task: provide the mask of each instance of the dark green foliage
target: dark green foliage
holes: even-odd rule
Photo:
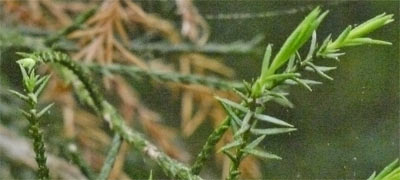
[[[232,162],[228,179],[237,179],[240,173],[239,168],[240,163],[245,156],[249,154],[263,158],[270,159],[283,159],[275,154],[268,153],[255,147],[268,135],[290,132],[296,130],[293,126],[279,119],[266,115],[261,114],[264,110],[264,104],[269,101],[273,100],[282,104],[283,106],[292,107],[292,103],[285,97],[286,93],[276,88],[286,84],[287,80],[291,84],[297,84],[302,86],[311,91],[310,84],[320,84],[320,82],[304,79],[300,79],[302,70],[311,70],[321,77],[330,80],[334,80],[325,73],[334,69],[337,67],[327,67],[315,65],[313,61],[319,58],[331,58],[335,59],[344,54],[338,52],[341,47],[369,44],[390,45],[390,43],[363,37],[369,33],[393,21],[392,16],[383,14],[376,17],[360,25],[353,29],[348,28],[332,43],[329,36],[318,50],[316,30],[319,25],[327,14],[327,12],[320,14],[320,9],[316,8],[302,21],[285,42],[280,50],[273,59],[271,45],[267,46],[262,65],[261,74],[254,83],[245,83],[245,90],[236,91],[243,100],[240,104],[221,98],[217,98],[221,103],[229,116],[223,126],[231,125],[234,135],[234,140],[220,150],[230,158]],[[200,166],[198,162],[204,162],[206,158],[204,155],[208,155],[209,146],[213,146],[224,133],[220,131],[228,128],[217,128],[219,137],[216,137],[214,131],[210,137],[211,141],[207,141],[201,153],[204,156],[199,156],[200,160],[196,160],[196,167],[197,173]],[[277,125],[290,127],[292,128],[277,128],[255,129],[259,121],[263,121]],[[303,59],[298,51],[312,36],[308,54]],[[251,135],[260,135],[253,141],[251,141]],[[236,149],[233,154],[229,149]],[[285,64],[287,68],[282,68]]]
[[[240,174],[239,166],[244,158],[249,155],[265,159],[281,160],[285,158],[262,149],[258,146],[267,136],[292,132],[297,130],[293,125],[275,117],[263,114],[266,109],[266,103],[275,102],[285,107],[294,107],[287,97],[288,93],[279,87],[290,85],[299,85],[311,91],[311,85],[321,84],[321,82],[302,78],[302,71],[309,71],[314,72],[321,77],[330,80],[334,80],[326,73],[337,68],[316,65],[315,61],[324,58],[336,59],[345,53],[339,52],[340,48],[351,46],[370,44],[390,45],[390,43],[363,37],[369,33],[393,21],[392,15],[380,15],[354,28],[350,26],[343,31],[334,42],[329,35],[322,44],[318,47],[316,30],[327,14],[327,11],[322,13],[320,9],[316,8],[305,18],[287,39],[278,52],[273,56],[272,44],[267,46],[262,64],[260,76],[254,81],[241,83],[224,81],[220,79],[214,78],[168,73],[161,73],[142,70],[135,67],[126,67],[117,65],[107,66],[101,68],[97,65],[82,65],[75,62],[66,54],[52,50],[35,52],[30,54],[26,53],[19,53],[26,58],[19,61],[24,81],[24,87],[29,94],[23,94],[13,91],[11,92],[30,105],[29,112],[22,111],[30,123],[29,131],[34,142],[34,149],[36,153],[36,160],[39,165],[38,177],[42,179],[48,179],[48,170],[46,166],[46,159],[42,133],[39,128],[39,118],[47,112],[51,105],[36,113],[37,99],[50,77],[40,77],[34,74],[35,68],[38,62],[58,64],[72,72],[80,82],[75,87],[79,98],[88,105],[102,118],[109,124],[110,128],[115,134],[109,153],[98,179],[107,179],[112,167],[120,146],[123,140],[134,145],[134,148],[158,164],[165,173],[172,178],[183,179],[202,179],[198,176],[206,160],[211,156],[216,144],[230,127],[234,136],[233,141],[218,150],[230,158],[231,164],[228,179],[237,179]],[[101,94],[97,85],[93,82],[89,69],[101,71],[108,71],[157,80],[164,82],[177,82],[185,84],[199,84],[218,89],[233,90],[243,99],[240,104],[227,99],[216,97],[223,107],[228,115],[222,124],[213,131],[206,142],[191,168],[184,165],[174,160],[159,150],[139,133],[127,126],[115,108]],[[47,39],[44,44],[49,46],[60,40],[61,37],[75,30],[88,18],[92,15],[93,11],[89,11],[77,19],[74,25],[63,30]],[[389,179],[398,177],[398,162],[396,161],[377,175],[373,174],[369,179]],[[306,42],[311,39],[309,50],[306,56],[302,56],[299,52]],[[80,166],[85,175],[92,179],[92,174],[84,164]],[[267,128],[256,127],[262,123],[267,124]],[[76,160],[78,165],[81,160]]]

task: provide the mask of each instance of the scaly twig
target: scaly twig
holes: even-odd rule
[[[26,57],[30,57],[36,61],[47,63],[54,63],[62,65],[74,73],[83,84],[93,102],[94,105],[103,119],[108,122],[112,130],[121,135],[121,137],[129,143],[134,144],[134,148],[141,152],[154,161],[160,166],[167,175],[173,178],[186,179],[201,179],[200,177],[191,173],[189,168],[173,159],[172,159],[147,140],[139,133],[128,127],[124,122],[123,118],[119,115],[114,107],[107,101],[103,98],[102,94],[99,93],[98,88],[90,77],[89,73],[80,65],[70,59],[68,55],[58,52],[48,51],[46,52],[37,52],[32,54],[20,53],[19,54]]]
[[[26,102],[30,106],[28,111],[20,110],[29,122],[29,128],[28,132],[33,141],[33,148],[36,155],[36,160],[38,167],[37,175],[38,179],[49,179],[49,170],[46,164],[47,158],[45,152],[45,147],[44,142],[43,133],[40,129],[39,119],[47,112],[53,104],[51,104],[39,111],[37,110],[38,99],[40,94],[49,80],[49,76],[41,77],[35,73],[35,68],[34,70],[35,63],[34,59],[26,58],[20,60],[17,62],[20,68],[23,78],[23,84],[24,90],[27,94],[22,94],[16,91],[10,90],[11,93],[15,95],[22,100]]]
[[[114,73],[125,74],[134,78],[138,78],[151,79],[163,82],[173,82],[185,84],[197,84],[216,89],[226,90],[237,89],[243,89],[243,84],[238,82],[230,81],[223,80],[218,78],[201,76],[188,74],[182,74],[171,72],[158,72],[149,70],[145,70],[136,66],[130,66],[114,64],[108,65],[89,64],[87,65],[91,70],[101,72],[110,72]]]
[[[239,114],[231,110],[236,110],[252,112],[246,108],[250,106],[259,106],[268,101],[279,96],[279,101],[283,104],[290,107],[291,103],[281,94],[271,91],[276,87],[283,84],[295,84],[302,85],[311,91],[310,84],[321,84],[315,81],[299,79],[300,75],[298,72],[302,70],[310,70],[315,72],[322,77],[332,80],[325,72],[335,69],[335,67],[330,67],[316,66],[312,61],[316,58],[331,58],[336,59],[345,53],[338,53],[339,49],[343,47],[359,45],[371,44],[390,45],[392,43],[363,37],[373,31],[393,21],[392,16],[383,14],[376,17],[354,28],[348,26],[334,42],[330,37],[326,38],[319,49],[317,50],[315,30],[327,13],[319,14],[318,8],[307,17],[289,37],[271,63],[271,45],[268,46],[265,54],[260,77],[253,83],[247,86],[247,94],[239,93],[246,105],[244,106],[229,101],[221,102],[225,107],[229,115],[226,121],[212,133],[205,144],[192,169],[195,174],[199,173],[206,159],[211,155],[210,151],[222,136],[227,129],[226,126],[230,126],[234,132],[235,125],[242,130],[237,130],[236,140],[221,149],[227,149],[237,147],[236,156],[226,151],[222,151],[231,159],[233,163],[228,179],[236,179],[239,174],[238,168],[244,152],[257,155],[268,158],[280,159],[277,155],[256,151],[249,151],[253,149],[246,149],[244,145],[248,144],[247,132],[266,135],[289,132],[295,130],[294,128],[270,129],[253,129],[251,121],[253,116],[251,114],[247,120],[249,122],[240,121],[239,117],[243,117],[243,114]],[[312,36],[309,52],[304,61],[297,51]],[[258,144],[266,136],[260,136],[254,144]],[[286,69],[282,72],[278,71],[287,63]],[[239,124],[231,119],[239,119]],[[268,119],[274,121],[277,119]],[[227,109],[229,107],[233,109]]]
[[[200,172],[205,163],[205,162],[212,153],[213,150],[216,144],[230,126],[230,120],[228,116],[209,136],[206,141],[201,151],[198,155],[194,163],[191,168],[191,172],[194,174],[198,175]]]

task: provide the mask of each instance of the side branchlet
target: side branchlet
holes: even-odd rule
[[[344,54],[339,52],[341,48],[351,46],[356,46],[368,44],[387,45],[391,45],[391,43],[386,41],[372,39],[365,36],[374,31],[394,21],[392,14],[388,15],[383,13],[353,28],[350,24],[337,38],[334,42],[329,35],[322,44],[317,53],[317,56],[321,57],[326,58],[338,59],[338,57]]]
[[[33,148],[36,155],[36,160],[38,167],[37,175],[38,179],[49,179],[49,170],[46,163],[47,158],[45,152],[45,147],[43,137],[43,133],[40,129],[40,118],[49,111],[53,104],[50,104],[40,110],[37,109],[38,99],[40,94],[43,90],[49,80],[50,76],[41,76],[36,74],[35,71],[36,61],[31,58],[25,58],[18,61],[17,62],[20,68],[22,74],[23,80],[22,78],[23,83],[24,93],[20,93],[16,91],[10,90],[10,92],[28,104],[28,110],[21,110],[22,113],[29,122],[29,134],[33,141]]]
[[[297,130],[290,124],[277,118],[262,114],[265,109],[265,103],[272,101],[289,108],[294,107],[287,97],[288,93],[278,87],[288,85],[299,85],[312,92],[311,85],[323,84],[318,81],[300,78],[303,70],[315,72],[319,76],[328,80],[334,80],[326,73],[337,68],[316,65],[315,60],[322,58],[331,58],[336,59],[345,53],[339,52],[340,48],[345,47],[369,44],[390,45],[391,43],[364,37],[368,34],[393,21],[392,15],[388,15],[382,14],[354,28],[350,26],[343,31],[336,40],[332,41],[330,37],[326,38],[320,47],[318,47],[316,29],[325,17],[328,12],[321,13],[320,9],[316,8],[302,21],[285,42],[277,54],[273,58],[272,53],[272,45],[268,45],[265,52],[260,75],[253,83],[244,83],[244,89],[236,91],[242,99],[242,103],[237,103],[223,98],[217,97],[223,107],[228,115],[227,119],[221,126],[229,126],[232,130],[234,134],[234,138],[232,142],[227,144],[219,150],[231,159],[231,166],[228,179],[236,179],[240,173],[239,168],[240,162],[245,156],[250,155],[267,159],[282,159],[279,156],[265,151],[257,147],[266,136],[291,132]],[[304,58],[300,55],[299,50],[311,38],[310,46],[307,54]],[[207,157],[199,155],[195,162],[196,172],[199,172],[201,168],[199,161],[204,162]],[[214,145],[211,141],[207,141],[206,144],[200,154],[205,155]],[[229,128],[217,128],[219,137],[215,137],[216,133],[212,133],[212,142],[217,142],[222,136],[221,129],[225,130]],[[258,122],[266,122],[275,127],[261,128],[257,128]]]

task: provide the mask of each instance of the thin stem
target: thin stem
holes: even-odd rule
[[[105,159],[104,164],[98,177],[97,180],[106,180],[108,177],[111,171],[118,153],[121,146],[122,142],[121,136],[119,134],[115,134],[113,139],[112,142],[111,147],[107,154],[106,161]]]
[[[80,152],[77,149],[77,148],[76,144],[72,143],[68,143],[67,147],[66,155],[67,155],[69,159],[71,159],[74,164],[78,166],[80,170],[89,180],[93,180],[95,179],[95,175],[93,171],[88,164],[82,157]]]
[[[165,42],[144,42],[139,40],[135,40],[129,43],[128,49],[133,52],[159,52],[165,55],[173,55],[179,53],[192,52],[210,54],[232,54],[245,55],[257,53],[257,48],[264,39],[260,34],[247,41],[239,41],[224,43],[210,42],[202,46],[199,46],[188,43],[172,44]],[[5,35],[3,41],[7,41],[8,44],[0,44],[3,46],[17,45],[31,48],[35,48],[55,45],[55,48],[64,51],[80,51],[79,47],[72,41],[63,39],[62,37],[67,35],[80,28],[80,26],[74,25],[75,23],[68,27],[56,32],[40,30],[29,27],[20,26],[12,29],[10,25],[7,24],[0,28],[0,30],[3,34],[7,34],[11,32],[18,35],[18,40],[29,41],[33,44],[28,46],[28,44],[18,42],[15,38]],[[59,41],[64,41],[67,43],[54,44]],[[45,44],[41,41],[37,39],[45,39]],[[81,26],[85,22],[81,22]]]
[[[91,17],[95,14],[96,10],[96,8],[93,8],[81,14],[76,18],[72,24],[54,34],[44,41],[45,45],[50,46],[61,39],[62,37],[67,35],[78,29],[80,29],[83,24]]]
[[[192,167],[191,168],[191,172],[196,175],[198,175],[200,172],[205,163],[205,162],[212,153],[212,151],[214,148],[216,143],[218,142],[229,127],[230,125],[230,118],[228,117],[226,117],[224,121],[215,129],[207,139],[207,140],[201,151],[198,155]]]
[[[43,133],[40,129],[39,121],[37,118],[36,111],[31,111],[35,109],[34,107],[30,112],[30,118],[28,118],[29,122],[29,134],[33,140],[33,148],[36,155],[36,160],[38,167],[38,171],[37,173],[38,179],[44,180],[49,179],[49,170],[46,164],[47,158],[45,154],[45,147],[43,137]]]
[[[236,149],[236,156],[234,161],[232,161],[232,164],[229,171],[229,176],[228,174],[227,180],[232,180],[237,179],[237,178],[240,174],[239,167],[241,162],[245,155],[243,150],[248,144],[250,136],[250,129],[252,128],[249,128],[242,134],[240,138],[242,139],[240,146]],[[255,103],[255,100],[253,100],[251,104],[249,104],[250,111],[253,112],[259,113],[263,111],[265,109],[262,107],[258,107],[256,106],[260,106]],[[254,114],[251,114],[250,121],[249,119],[249,124],[252,124],[257,123],[253,117]]]
[[[243,134],[242,138],[243,140],[239,147],[237,148],[236,152],[236,156],[234,161],[232,161],[232,164],[229,171],[229,176],[228,174],[227,180],[232,180],[237,179],[238,175],[240,174],[239,169],[240,164],[242,159],[244,155],[244,152],[242,151],[246,146],[248,144],[249,134],[250,130],[248,130]]]
[[[228,44],[212,43],[208,43],[202,46],[199,46],[191,44],[184,43],[173,45],[164,42],[158,43],[145,43],[137,41],[133,41],[129,49],[132,51],[146,52],[147,51],[158,51],[162,53],[173,53],[192,52],[218,54],[245,54],[254,53],[257,46],[261,43],[264,38],[265,37],[261,35],[257,35],[251,40],[246,42],[240,41],[232,42]]]
[[[157,80],[163,82],[173,82],[185,84],[198,84],[206,86],[211,88],[224,90],[239,89],[243,89],[243,84],[238,82],[232,81],[228,81],[221,79],[213,77],[207,77],[195,75],[186,74],[182,74],[171,72],[166,73],[164,72],[158,72],[145,70],[135,66],[117,65],[119,64],[105,65],[106,66],[95,64],[91,64],[87,65],[91,68],[91,70],[103,72],[105,71],[109,71],[113,73],[125,74],[134,78],[139,78],[152,79]]]
[[[40,79],[40,76],[36,75],[33,66],[25,64],[22,62],[18,62],[23,76],[23,85],[26,95],[21,94],[15,91],[10,91],[15,95],[26,102],[29,106],[28,112],[21,110],[29,123],[28,132],[30,136],[33,141],[33,147],[35,154],[35,159],[38,165],[37,178],[41,180],[45,180],[49,179],[49,170],[46,163],[47,160],[45,147],[44,142],[44,137],[43,133],[40,129],[40,125],[39,121],[41,116],[51,107],[51,105],[38,112],[37,106],[37,102],[38,96],[42,88],[46,85],[48,78],[44,77]],[[29,61],[28,59],[24,61]]]

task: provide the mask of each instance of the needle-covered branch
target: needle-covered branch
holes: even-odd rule
[[[33,59],[29,58],[25,58],[20,60],[17,62],[20,68],[22,74],[23,80],[23,85],[25,94],[22,94],[16,91],[10,90],[11,93],[15,95],[19,98],[24,101],[29,105],[29,109],[26,111],[21,109],[22,113],[29,122],[29,126],[28,130],[29,134],[33,141],[33,147],[36,157],[36,161],[38,166],[37,177],[39,179],[49,179],[49,169],[46,163],[47,159],[44,140],[43,133],[40,129],[40,120],[43,115],[51,108],[53,104],[50,104],[40,110],[37,108],[39,95],[42,92],[50,77],[46,76],[41,77],[41,76],[36,74],[35,69],[36,63]]]
[[[209,42],[201,46],[199,46],[189,43],[172,44],[167,42],[145,42],[138,40],[132,40],[127,47],[130,51],[138,53],[147,52],[157,52],[165,54],[165,55],[172,54],[192,52],[208,54],[234,54],[243,55],[252,54],[256,52],[261,43],[264,39],[263,35],[258,35],[247,41],[238,41],[225,43]],[[32,48],[36,46],[41,47],[51,46],[55,49],[72,52],[78,51],[79,47],[72,41],[61,38],[73,32],[69,30],[78,30],[80,27],[74,25],[67,27],[68,31],[66,30],[56,31],[58,32],[40,31],[27,27],[11,28],[7,25],[3,25],[0,29],[0,46],[4,48],[11,46],[20,46]],[[29,41],[29,45],[25,43]],[[45,36],[51,36],[48,38]]]
[[[31,54],[19,53],[22,55],[33,59],[37,62],[60,64],[74,73],[82,83],[87,91],[89,96],[92,100],[93,104],[96,108],[95,111],[98,111],[102,118],[109,123],[111,129],[122,137],[126,142],[133,144],[135,149],[141,152],[146,156],[156,162],[163,170],[166,174],[172,178],[185,179],[201,179],[201,178],[191,173],[189,168],[177,161],[171,158],[147,140],[139,133],[135,131],[126,125],[122,117],[110,103],[104,99],[98,88],[91,78],[89,73],[80,65],[70,59],[68,55],[59,52],[49,51],[44,52],[38,52]]]
[[[164,53],[174,53],[195,52],[200,53],[223,54],[248,54],[252,53],[257,49],[256,47],[264,40],[264,36],[258,35],[252,39],[248,41],[237,41],[225,44],[217,43],[210,42],[201,46],[196,45],[187,43],[184,43],[173,45],[169,43],[165,43],[161,42],[153,43],[134,41],[131,44],[129,48],[131,51],[140,52],[154,51]]]
[[[311,91],[310,85],[321,84],[321,82],[312,80],[302,79],[300,72],[304,70],[313,71],[321,77],[330,80],[334,79],[329,76],[326,73],[337,68],[314,65],[314,61],[323,58],[331,58],[336,59],[345,53],[339,52],[339,48],[351,46],[370,44],[390,45],[389,42],[371,39],[365,36],[370,33],[393,21],[392,16],[383,14],[371,19],[360,25],[354,28],[349,27],[334,41],[331,40],[330,36],[322,43],[321,47],[317,47],[317,39],[316,30],[319,25],[327,14],[327,12],[321,13],[319,8],[316,8],[307,16],[287,39],[280,50],[274,58],[272,58],[272,45],[267,46],[261,70],[261,75],[252,83],[245,83],[245,91],[239,91],[238,94],[243,100],[240,104],[224,99],[219,99],[224,107],[228,115],[227,120],[219,127],[210,136],[195,162],[195,173],[199,173],[206,160],[209,156],[211,151],[227,129],[231,128],[234,133],[234,141],[221,150],[232,160],[233,165],[230,171],[229,179],[236,179],[239,174],[238,168],[243,155],[247,153],[266,158],[278,157],[269,153],[256,151],[253,146],[249,149],[244,145],[257,144],[267,135],[290,132],[296,130],[295,128],[279,128],[255,129],[258,120],[274,123],[280,122],[280,125],[285,125],[281,120],[254,112],[250,109],[257,109],[263,107],[266,102],[273,101],[278,103],[287,107],[293,107],[292,103],[286,98],[288,94],[282,91],[278,87],[286,85],[300,85]],[[309,51],[305,58],[300,57],[299,50],[311,37],[311,41]],[[252,142],[249,141],[249,134],[260,136]],[[235,148],[237,153],[233,154],[228,149]],[[248,116],[249,113],[254,115]]]
[[[238,82],[230,81],[225,80],[214,77],[201,76],[197,75],[186,74],[182,74],[171,72],[160,72],[148,70],[143,69],[136,66],[118,65],[119,64],[104,65],[90,64],[86,66],[88,66],[91,70],[101,72],[108,72],[122,74],[127,75],[133,78],[148,79],[152,79],[157,81],[166,82],[172,82],[184,84],[197,84],[205,86],[211,88],[224,90],[241,89],[243,88],[243,84]]]

